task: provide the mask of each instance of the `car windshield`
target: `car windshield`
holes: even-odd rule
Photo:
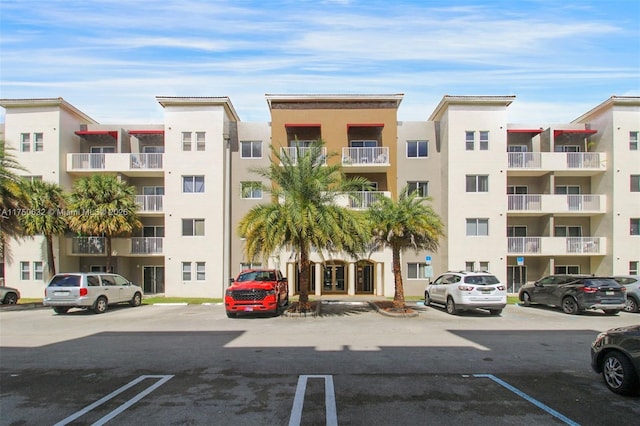
[[[489,285],[498,284],[499,280],[495,276],[491,275],[478,275],[476,276],[468,276],[464,277],[464,282],[468,284],[483,285]]]
[[[241,274],[236,281],[238,282],[255,281],[275,281],[275,276],[274,272],[270,271],[252,271],[245,273]]]
[[[49,287],[79,287],[81,282],[81,277],[78,275],[58,275],[53,278],[49,284]]]

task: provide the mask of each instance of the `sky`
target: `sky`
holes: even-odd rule
[[[242,122],[270,121],[265,94],[405,94],[398,112],[398,120],[415,121],[427,119],[444,95],[516,95],[516,100],[508,109],[509,123],[568,123],[612,96],[640,96],[640,0],[507,0],[503,1],[361,0],[218,1],[195,0],[0,0],[0,99],[61,97],[102,124],[163,123],[163,111],[155,96],[229,96]],[[0,108],[0,122],[4,122],[4,111]]]

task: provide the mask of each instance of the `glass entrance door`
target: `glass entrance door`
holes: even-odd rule
[[[143,266],[143,291],[147,294],[164,293],[165,290],[164,285],[164,267],[160,266]]]
[[[356,266],[356,293],[372,294],[374,290],[374,264],[367,262],[359,262]]]
[[[326,264],[323,269],[323,293],[346,293],[345,272],[345,268],[343,264],[333,263],[335,264]]]

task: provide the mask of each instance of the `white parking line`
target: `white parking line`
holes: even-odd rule
[[[325,408],[326,426],[338,426],[334,387],[332,375],[301,375],[299,377],[290,419],[289,426],[299,426],[301,422],[304,399],[308,378],[322,378],[325,382]]]
[[[161,379],[126,402],[97,421],[92,425],[102,425],[115,417],[162,385],[173,377],[173,375],[143,375],[84,408],[68,417],[55,424],[54,426],[61,426],[66,425],[93,410],[116,396],[143,381],[147,379]]]

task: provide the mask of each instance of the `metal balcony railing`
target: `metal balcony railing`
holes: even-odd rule
[[[139,211],[143,213],[163,212],[163,205],[164,195],[136,195],[135,200],[140,207]]]

